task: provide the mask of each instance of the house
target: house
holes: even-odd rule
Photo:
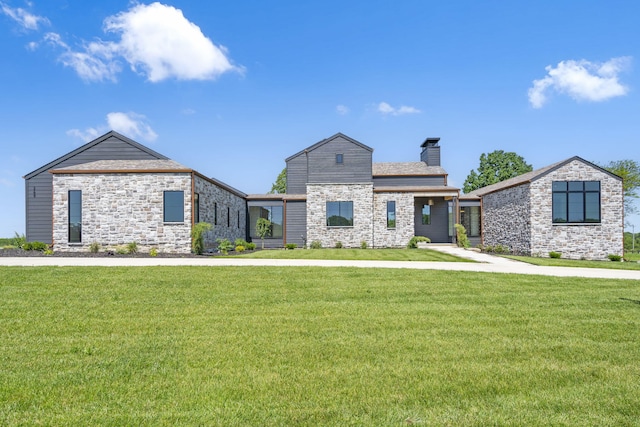
[[[85,251],[94,242],[106,248],[136,242],[142,250],[157,249],[162,252],[190,253],[191,229],[194,223],[204,221],[214,224],[214,230],[205,236],[206,243],[212,246],[216,238],[233,239],[246,237],[246,209],[245,194],[215,179],[203,175],[112,131],[47,164],[25,176],[27,240],[53,244],[56,251]]]
[[[420,162],[372,163],[373,149],[339,132],[304,149],[286,159],[287,179],[287,194],[247,196],[251,239],[258,238],[253,225],[261,217],[269,219],[275,226],[267,242],[267,247],[281,247],[286,243],[294,243],[300,246],[316,241],[324,247],[333,247],[339,244],[345,247],[404,247],[414,235],[429,236],[432,242],[449,243],[454,241],[453,227],[459,189],[447,185],[447,174],[441,165],[439,138],[428,138],[423,142]]]
[[[190,252],[190,236],[193,225],[201,221],[213,224],[215,228],[205,236],[205,245],[214,246],[217,238],[259,240],[256,225],[258,218],[267,218],[272,225],[264,247],[280,248],[289,243],[304,247],[316,241],[324,247],[404,247],[413,236],[428,236],[433,243],[455,243],[454,223],[463,224],[473,245],[504,246],[513,253],[545,256],[551,251],[561,252],[565,258],[606,259],[608,254],[622,254],[623,212],[622,179],[577,156],[464,195],[455,187],[448,185],[448,175],[441,165],[440,138],[428,138],[422,143],[419,162],[373,163],[372,148],[339,132],[286,158],[287,194],[246,194],[214,178],[208,177],[112,131],[47,164],[25,176],[27,240],[52,243],[56,251],[87,251],[92,242],[107,247],[136,242],[143,251],[153,247],[162,252]]]
[[[579,157],[573,157],[540,169],[491,185],[481,188],[461,197],[461,206],[476,206],[481,212],[482,244],[491,246],[500,245],[507,247],[512,253],[546,257],[550,251],[560,252],[564,258],[599,260],[606,259],[609,254],[623,254],[623,231],[624,227],[623,208],[624,195],[621,178]]]

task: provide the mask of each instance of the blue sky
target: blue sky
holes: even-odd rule
[[[164,3],[139,3],[126,1],[34,0],[0,0],[0,46],[3,56],[0,72],[0,125],[3,135],[0,152],[0,237],[24,232],[24,175],[92,139],[114,129],[187,166],[214,177],[248,193],[266,193],[290,155],[339,131],[374,148],[374,161],[419,161],[420,143],[427,137],[441,137],[442,161],[452,184],[461,187],[469,171],[478,167],[480,154],[496,150],[515,151],[536,168],[576,155],[600,163],[624,159],[640,160],[640,81],[637,64],[640,57],[640,4],[636,1],[412,1],[175,1]],[[640,233],[640,216],[627,217]]]

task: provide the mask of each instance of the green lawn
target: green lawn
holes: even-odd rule
[[[505,255],[505,257],[516,260],[536,265],[545,266],[575,267],[592,268],[620,269],[623,270],[640,270],[640,264],[636,262],[622,262],[600,261],[573,260],[558,258],[531,257],[521,256]]]
[[[474,262],[470,260],[457,257],[437,251],[425,249],[350,249],[345,248],[341,249],[306,249],[286,250],[282,249],[276,250],[261,250],[250,253],[235,256],[246,258],[290,259],[319,259],[342,260],[369,260],[392,261],[427,261],[450,262]]]
[[[457,272],[345,268],[187,267],[120,268],[0,267],[0,425],[154,425],[284,426],[529,425],[637,425],[640,416],[640,289],[635,281],[581,279]]]

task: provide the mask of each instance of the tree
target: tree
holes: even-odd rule
[[[608,171],[617,175],[623,178],[624,204],[626,213],[629,214],[637,212],[634,203],[635,199],[639,197],[637,190],[640,188],[640,164],[634,160],[625,159],[625,160],[612,161],[602,167]]]
[[[497,183],[533,170],[532,166],[526,163],[523,157],[519,156],[514,152],[505,152],[502,150],[497,150],[487,154],[483,153],[480,157],[480,164],[477,171],[472,170],[464,182],[463,189],[464,193],[468,193],[482,187]]]
[[[267,194],[286,194],[287,176],[287,171],[286,166],[280,173],[275,181],[272,185],[271,191]]]
[[[256,223],[256,230],[262,242],[262,249],[264,249],[264,238],[269,235],[270,236],[272,223],[268,219],[264,218],[258,218],[257,222]]]
[[[200,255],[204,252],[205,248],[204,235],[214,227],[210,224],[205,222],[198,222],[193,226],[191,231],[192,245],[192,251],[196,254]]]

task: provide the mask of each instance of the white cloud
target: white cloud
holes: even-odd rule
[[[9,179],[4,178],[0,178],[0,186],[7,187],[15,187],[16,185],[17,184],[13,181]]]
[[[133,139],[141,139],[147,142],[151,142],[157,139],[158,136],[147,122],[145,116],[132,112],[127,113],[119,112],[112,112],[107,114],[106,121],[106,125],[102,125],[92,128],[88,128],[83,131],[76,129],[67,130],[67,134],[81,139],[85,142],[89,142],[110,130],[114,130]]]
[[[377,111],[385,115],[391,115],[395,116],[409,114],[416,114],[422,112],[418,109],[410,106],[401,106],[397,108],[393,107],[389,104],[385,102],[380,102],[377,107]]]
[[[13,8],[3,2],[0,2],[0,10],[6,15],[18,23],[23,29],[28,30],[38,30],[40,24],[49,24],[49,20],[47,18],[35,15],[22,8]]]
[[[597,63],[584,60],[577,61],[573,60],[561,61],[556,67],[548,66],[544,69],[549,73],[544,78],[533,81],[533,85],[528,91],[529,101],[534,108],[540,108],[547,102],[547,92],[553,91],[567,95],[578,101],[588,101],[597,102],[628,94],[628,88],[619,82],[618,74],[628,68],[631,62],[631,57],[617,57],[603,63]]]
[[[118,35],[119,40],[86,42],[76,49],[67,45],[57,33],[45,34],[45,40],[64,51],[58,59],[65,65],[73,69],[84,81],[116,81],[117,74],[122,70],[121,62],[126,62],[133,71],[145,76],[151,83],[173,78],[180,80],[212,80],[226,72],[234,71],[243,72],[244,68],[233,65],[228,58],[226,48],[216,45],[204,35],[199,27],[185,18],[181,10],[156,2],[148,5],[135,4],[127,11],[108,17],[104,20],[104,28],[105,33]]]
[[[337,106],[336,107],[336,112],[341,115],[347,115],[350,111],[351,110],[347,107],[343,105],[339,105]]]

